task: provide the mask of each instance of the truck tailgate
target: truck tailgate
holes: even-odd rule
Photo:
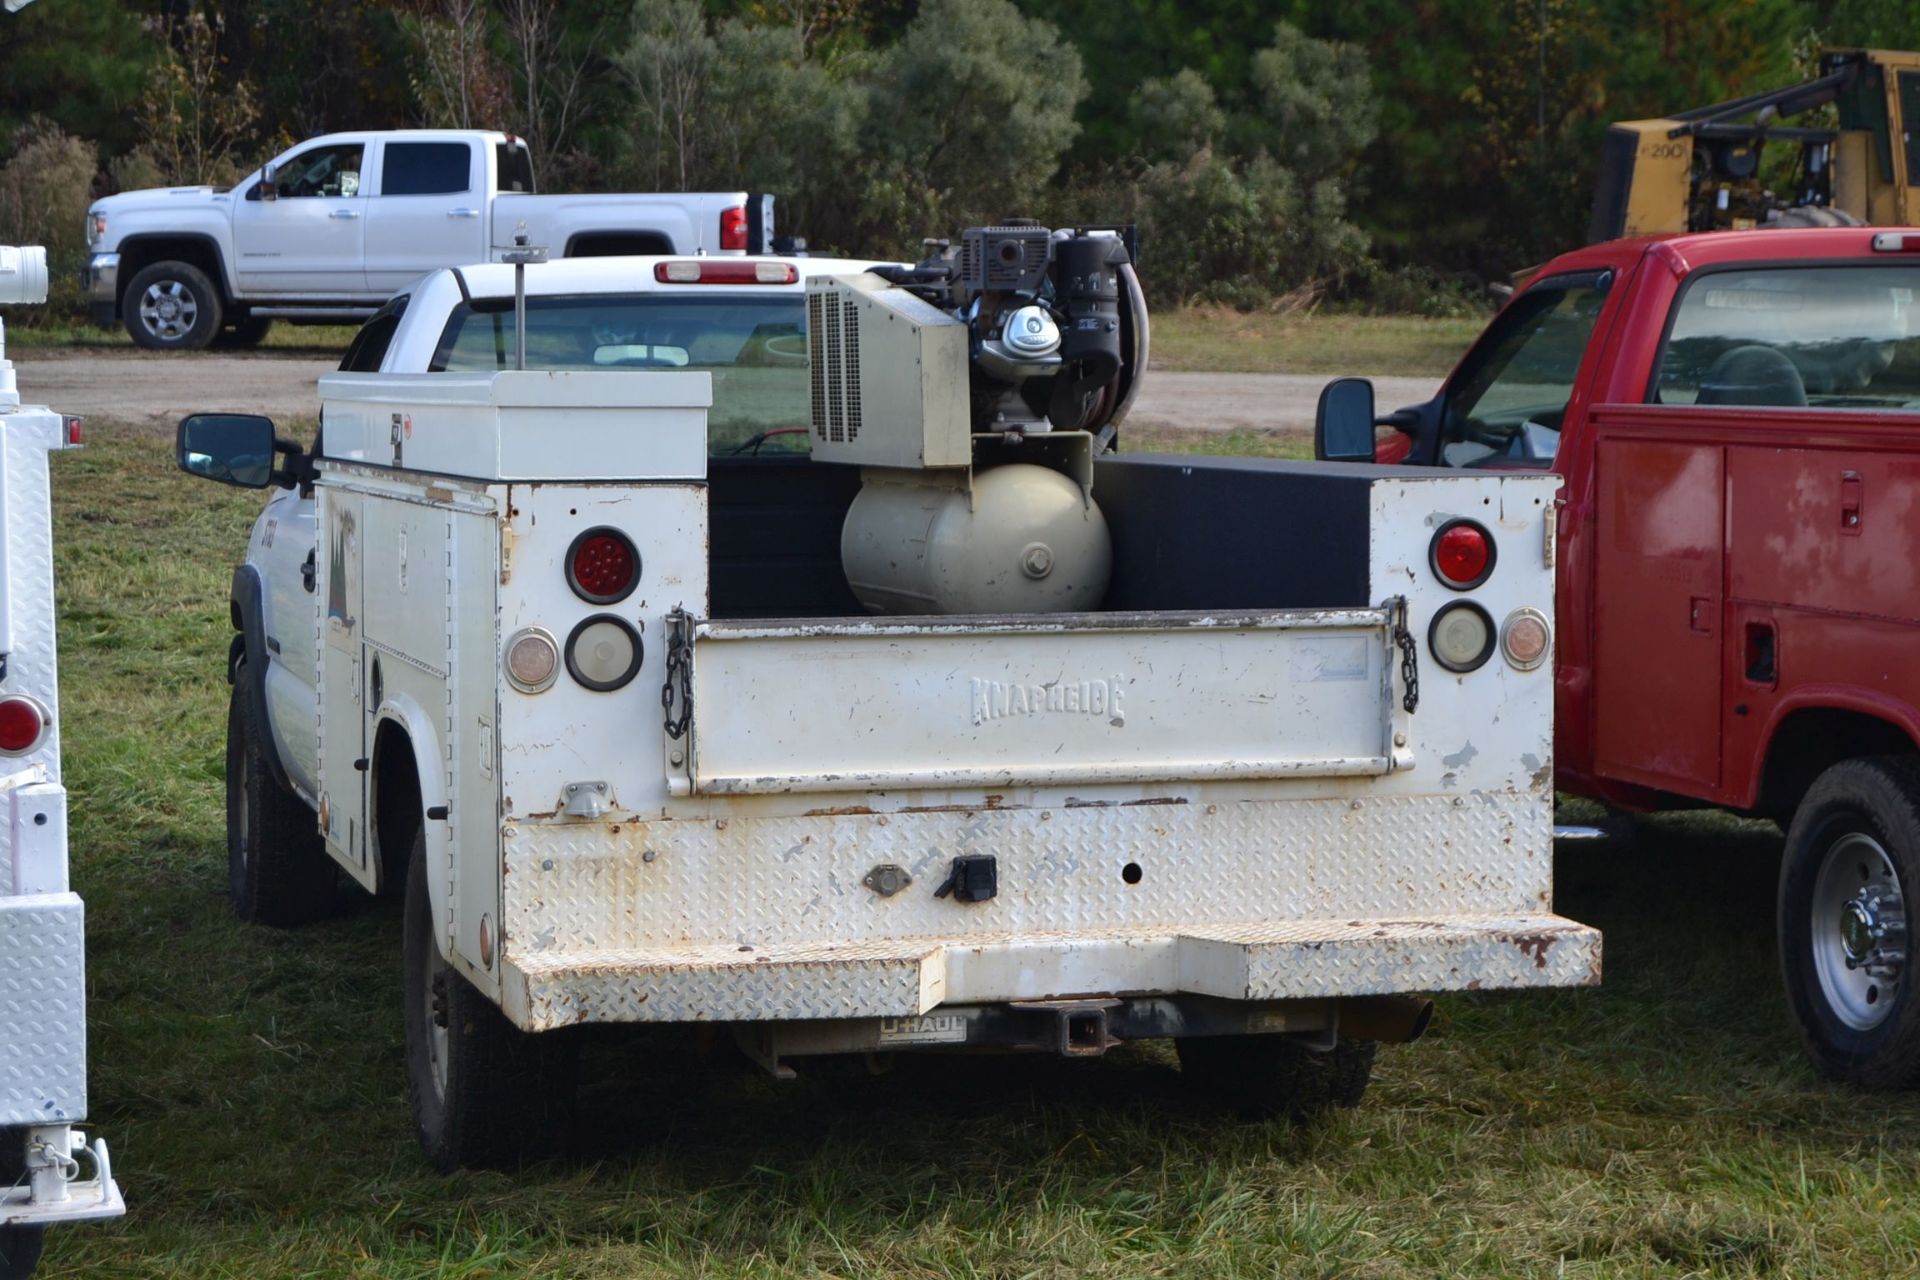
[[[689,719],[690,749],[675,789],[709,795],[1383,774],[1392,769],[1391,621],[1386,608],[1246,613],[1163,613],[754,622],[675,619],[668,644]]]

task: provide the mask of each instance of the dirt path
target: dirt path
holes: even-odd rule
[[[12,353],[24,397],[74,414],[169,426],[185,413],[206,410],[261,413],[280,419],[312,418],[318,411],[316,379],[336,366],[337,358],[321,352],[177,355],[92,349],[75,351],[27,350]],[[1322,375],[1230,374],[1155,372],[1150,375],[1130,421],[1135,427],[1276,432],[1310,432],[1319,392],[1328,379]],[[1378,408],[1383,412],[1430,398],[1437,379],[1375,378]]]

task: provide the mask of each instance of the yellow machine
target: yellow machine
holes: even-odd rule
[[[1676,114],[1670,118],[1615,123],[1604,140],[1589,241],[1628,236],[1760,226],[1912,225],[1920,216],[1914,185],[1920,182],[1920,53],[1873,50],[1827,50],[1820,55],[1819,77],[1809,82]],[[1790,189],[1777,192],[1765,186],[1761,169],[1762,149],[1771,140],[1799,147],[1801,165]],[[1830,103],[1837,105],[1837,128],[1802,128],[1775,123]]]

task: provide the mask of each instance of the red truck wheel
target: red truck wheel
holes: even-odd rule
[[[1779,888],[1778,915],[1782,970],[1790,1007],[1814,1065],[1827,1077],[1877,1089],[1902,1089],[1920,1082],[1920,1007],[1907,974],[1910,893],[1920,884],[1920,762],[1900,756],[1846,760],[1821,774],[1799,807],[1789,829]]]

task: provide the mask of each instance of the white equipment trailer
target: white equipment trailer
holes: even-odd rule
[[[181,423],[181,466],[227,483],[312,485],[316,511],[308,582],[266,582],[280,635],[255,635],[236,591],[236,724],[272,722],[229,754],[241,769],[283,767],[281,842],[243,847],[265,882],[310,885],[337,866],[369,891],[406,883],[407,1036],[419,1135],[438,1166],[495,1160],[522,1150],[557,1095],[546,1073],[580,1024],[725,1024],[746,1054],[781,1076],[809,1056],[971,1047],[1097,1056],[1123,1041],[1173,1037],[1188,1075],[1240,1103],[1299,1113],[1359,1101],[1377,1041],[1417,1037],[1433,992],[1598,983],[1599,933],[1552,913],[1551,624],[1555,477],[1102,453],[1099,432],[1006,423],[1049,393],[969,412],[969,324],[906,287],[870,274],[809,283],[812,455],[708,457],[709,375],[678,370],[334,375],[322,379],[324,441],[310,458],[259,419],[205,415]],[[1044,316],[1007,312],[986,345],[1029,331],[1045,346]],[[287,528],[264,516],[242,576]],[[1109,383],[1084,400],[1111,410],[1131,398]],[[1143,369],[1144,315],[1126,354]]]
[[[0,1280],[22,1280],[36,1268],[47,1225],[120,1216],[126,1209],[102,1138],[87,1140],[77,1127],[87,1116],[84,905],[69,885],[66,793],[61,778],[49,453],[78,445],[78,423],[42,406],[22,405],[0,328]],[[0,304],[44,302],[47,271],[43,249],[0,246]]]

